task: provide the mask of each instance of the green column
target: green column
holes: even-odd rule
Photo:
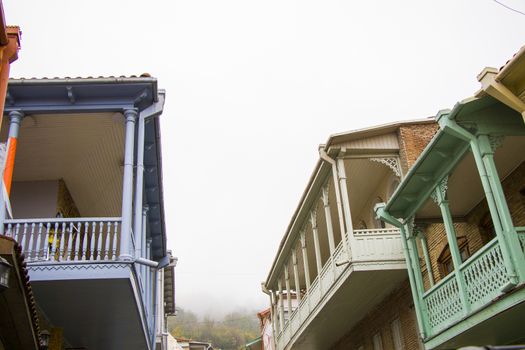
[[[412,248],[410,243],[409,245],[410,240],[407,236],[406,226],[400,226],[401,235],[401,239],[405,256],[411,289],[414,302],[414,306],[422,339],[426,339],[428,326],[428,314],[422,297],[424,293],[424,289],[422,289],[422,283],[418,282],[417,272],[419,269],[419,281],[421,281],[421,275],[419,267],[419,260],[415,258],[413,249]]]
[[[419,237],[422,248],[423,253],[426,267],[429,278],[430,287],[433,287],[435,283],[431,264],[428,249],[427,241],[424,232],[420,232],[418,236]]]
[[[455,230],[453,224],[452,216],[449,207],[448,202],[445,198],[445,192],[447,177],[445,177],[438,185],[435,190],[435,198],[440,208],[444,224],[450,251],[454,267],[454,273],[458,286],[460,296],[464,309],[464,313],[467,314],[470,310],[470,305],[468,301],[464,277],[460,270],[460,267],[462,263]]]
[[[491,187],[498,215],[501,222],[502,232],[502,236],[505,242],[513,265],[517,280],[511,281],[516,284],[520,280],[525,280],[525,257],[521,248],[520,243],[510,213],[494,160],[494,152],[498,142],[503,138],[496,139],[494,138],[490,139],[488,135],[479,135],[478,138],[479,147],[484,167],[486,171],[487,179]],[[491,141],[496,143],[491,144]]]

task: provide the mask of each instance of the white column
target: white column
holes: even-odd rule
[[[279,309],[280,331],[281,333],[284,329],[284,312],[283,295],[283,291],[282,287],[281,278],[279,278],[278,283],[278,288],[279,294],[278,298],[279,304]]]
[[[335,278],[336,272],[336,268],[335,270],[336,265],[334,253],[335,251],[335,239],[333,229],[332,219],[331,215],[329,199],[329,181],[322,189],[322,199],[323,203],[327,229],[328,240],[331,258],[332,271]]]
[[[285,279],[285,283],[287,299],[288,313],[288,319],[290,322],[292,311],[292,301],[290,284],[289,279],[289,272],[288,270],[289,266],[288,261],[285,265],[284,273]]]
[[[307,292],[309,292],[311,283],[310,279],[309,266],[306,242],[305,232],[301,231],[300,235],[300,239],[302,251],[303,264],[305,277],[306,287]]]
[[[301,301],[301,295],[300,284],[298,268],[297,256],[295,247],[294,246],[292,253],[292,258],[294,277],[295,289],[297,297],[298,305]]]
[[[348,255],[348,259],[350,262],[350,250],[348,246],[348,241],[353,241],[353,228],[350,208],[348,188],[346,182],[346,175],[344,165],[344,160],[340,158],[337,161],[338,176],[340,184],[343,209],[344,216],[346,225],[346,233],[342,234],[342,240]],[[348,235],[348,240],[346,239],[346,235]]]
[[[319,243],[319,233],[317,229],[317,212],[314,210],[310,212],[310,222],[312,225],[312,231],[314,238],[315,261],[315,265],[317,268],[317,278],[319,278],[319,290],[324,292],[321,280],[321,271],[323,268],[323,263],[321,260],[321,247]]]
[[[135,257],[142,257],[142,242],[146,238],[142,236],[143,208],[143,192],[144,162],[145,119],[142,113],[141,113],[138,119],[137,146],[137,155],[136,159],[137,163],[136,167],[135,186],[134,215],[133,231],[135,235]]]

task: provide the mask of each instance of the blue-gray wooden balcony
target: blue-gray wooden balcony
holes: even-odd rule
[[[406,279],[406,268],[399,229],[382,223],[374,218],[373,208],[380,198],[388,198],[396,187],[402,175],[399,163],[399,148],[396,124],[332,136],[327,145],[321,147],[321,156],[284,236],[263,289],[270,297],[274,337],[277,350],[290,349],[328,349],[354,328],[365,316]]]
[[[525,128],[521,114],[488,95],[459,102],[452,111],[443,111],[437,116],[441,128],[429,144],[386,205],[377,207],[378,212],[384,220],[401,228],[415,307],[422,339],[426,349],[447,349],[473,345],[505,345],[525,342],[522,321],[525,310],[525,257],[524,253],[525,241],[523,198],[525,163]],[[433,251],[442,244],[444,254],[437,255]]]
[[[54,327],[62,328],[67,346],[73,348],[106,349],[154,349],[158,320],[158,267],[169,260],[167,255],[162,187],[159,116],[162,111],[164,93],[157,90],[156,79],[147,77],[110,78],[30,79],[10,80],[2,129],[2,141],[6,140],[8,134],[17,133],[18,141],[11,198],[13,218],[1,218],[0,229],[5,235],[13,237],[22,245],[37,303],[42,316]],[[66,213],[57,214],[57,188],[66,187],[76,214],[71,217]]]

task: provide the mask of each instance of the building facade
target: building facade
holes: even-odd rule
[[[12,178],[3,178],[10,196],[7,213],[0,213],[0,233],[17,240],[25,256],[42,327],[46,326],[64,347],[83,349],[166,349],[165,314],[174,312],[174,260],[167,248],[163,198],[161,143],[159,118],[164,105],[164,92],[157,89],[157,80],[148,76],[135,77],[28,79],[10,80],[5,100],[5,116],[0,137],[9,144],[7,167],[12,158]]]
[[[437,130],[434,119],[425,119],[416,121],[395,123],[331,136],[325,145],[319,146],[320,158],[285,234],[263,288],[270,296],[273,337],[276,349],[416,349],[420,346],[416,319],[414,315],[399,228],[387,225],[376,218],[373,210],[376,205],[389,199],[411,165]],[[297,296],[297,306],[285,304],[292,300],[289,295]]]
[[[383,220],[399,228],[402,236],[414,306],[425,349],[452,349],[472,345],[512,345],[525,343],[522,321],[525,310],[525,291],[523,287],[525,280],[525,152],[525,51],[523,47],[501,70],[487,68],[478,76],[483,88],[474,97],[461,101],[451,110],[443,110],[438,113],[439,130],[412,167],[393,196],[385,203],[377,206],[376,211]]]

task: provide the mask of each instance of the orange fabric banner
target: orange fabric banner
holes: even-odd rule
[[[4,182],[8,197],[10,194],[10,192],[14,167],[14,162],[16,153],[17,143],[17,138],[9,137],[8,143],[6,161],[4,172]]]

